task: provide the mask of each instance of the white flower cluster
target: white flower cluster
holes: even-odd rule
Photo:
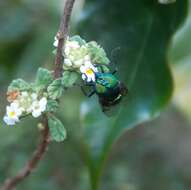
[[[97,72],[98,71],[94,64],[91,62],[91,58],[88,52],[88,49],[86,45],[80,45],[80,43],[78,41],[74,40],[72,40],[68,38],[66,41],[64,52],[65,57],[64,64],[63,66],[64,70],[75,70],[81,73],[82,75],[82,79],[88,82],[95,81],[95,72]],[[58,41],[56,37],[55,36],[55,41],[53,45],[56,47],[58,46]]]
[[[3,119],[4,119],[4,122],[8,125],[15,125],[18,121],[19,123],[19,117],[30,114],[31,113],[33,117],[37,118],[38,117],[46,110],[47,100],[46,96],[39,99],[36,93],[30,93],[25,91],[20,93],[19,93],[17,97],[12,101],[10,105],[6,107],[6,114]]]

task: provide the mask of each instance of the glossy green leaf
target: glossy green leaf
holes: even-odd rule
[[[60,98],[63,92],[63,89],[62,82],[61,78],[55,80],[48,86],[47,90],[48,92],[48,96],[52,99],[54,100]]]
[[[49,126],[51,139],[57,142],[61,142],[65,140],[66,138],[66,131],[64,126],[60,120],[53,115],[49,115],[48,120],[48,124]]]
[[[115,57],[111,57],[112,62],[115,60],[118,71],[117,75],[119,79],[125,82],[129,90],[129,94],[127,98],[128,103],[122,106],[118,114],[114,117],[108,118],[102,113],[97,100],[90,99],[89,101],[82,104],[81,112],[82,130],[82,141],[83,149],[86,154],[86,159],[88,162],[92,183],[92,189],[98,189],[98,183],[104,161],[112,145],[123,132],[143,122],[151,119],[159,115],[160,111],[166,106],[172,96],[173,84],[171,73],[167,60],[167,54],[170,40],[175,32],[186,16],[187,5],[187,1],[180,0],[175,3],[166,5],[159,4],[158,1],[148,0],[128,0],[124,1],[112,0],[97,1],[91,0],[84,9],[84,13],[79,26],[79,32],[82,37],[88,40],[95,40],[107,50],[108,56],[117,48],[121,49],[115,53]],[[93,7],[89,13],[85,11],[88,7]]]

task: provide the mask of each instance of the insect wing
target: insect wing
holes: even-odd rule
[[[120,90],[119,97],[113,101],[109,101],[106,99],[102,97],[99,97],[99,102],[101,106],[103,112],[108,116],[112,116],[117,115],[121,108],[121,106],[127,106],[128,100],[128,95],[127,97],[128,91],[128,90],[124,83],[120,82],[119,86]]]

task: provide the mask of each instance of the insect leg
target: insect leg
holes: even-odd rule
[[[118,70],[116,69],[111,73],[113,74],[117,73]]]
[[[94,86],[96,84],[93,82],[84,82],[86,86]]]
[[[95,94],[95,90],[92,91],[88,93],[88,91],[87,93],[83,86],[81,86],[81,89],[83,93],[85,96],[90,97],[94,94]]]
[[[100,65],[101,72],[104,73],[105,73],[103,67],[103,65]]]
[[[85,96],[87,96],[88,93],[86,91],[83,87],[84,86],[80,86],[82,91]]]
[[[95,90],[94,90],[87,95],[89,97],[90,97],[95,94]]]

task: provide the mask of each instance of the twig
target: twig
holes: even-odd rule
[[[23,169],[20,170],[15,177],[6,179],[5,182],[2,187],[2,190],[11,190],[16,187],[16,185],[20,183],[22,181],[28,176],[29,176],[32,171],[36,168],[39,162],[42,158],[46,151],[50,142],[49,133],[48,120],[46,115],[45,114],[43,122],[44,128],[42,132],[42,139],[32,157],[26,164]],[[72,10],[75,0],[66,0],[63,17],[62,17],[59,30],[57,34],[58,44],[57,52],[55,60],[54,77],[55,79],[59,78],[62,74],[62,70],[64,57],[63,58],[62,51],[64,47],[67,36],[68,36],[69,24],[70,19]]]
[[[20,170],[16,176],[12,178],[7,179],[4,184],[2,189],[5,190],[10,190],[12,189],[25,178],[30,175],[30,174],[37,166],[37,165],[42,158],[45,153],[47,150],[48,145],[50,141],[49,134],[49,130],[47,118],[45,115],[44,119],[43,124],[44,122],[44,128],[42,131],[42,139],[39,145],[33,155],[31,159],[28,161],[27,162],[24,168]]]
[[[61,76],[63,69],[62,70],[64,58],[62,54],[63,47],[65,46],[65,42],[67,38],[69,29],[69,23],[72,11],[72,10],[75,0],[67,0],[65,4],[64,12],[63,16],[61,20],[60,27],[56,37],[57,37],[58,41],[58,46],[55,61],[54,77],[57,78],[59,78]]]

